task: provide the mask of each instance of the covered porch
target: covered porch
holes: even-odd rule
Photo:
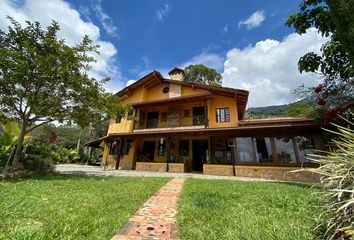
[[[284,179],[284,174],[301,167],[313,167],[311,163],[307,162],[305,157],[315,149],[322,149],[319,126],[309,122],[303,123],[294,122],[290,124],[269,124],[260,126],[252,124],[242,123],[242,126],[230,128],[207,129],[186,129],[182,131],[173,130],[167,131],[134,132],[127,134],[113,134],[105,137],[106,146],[103,161],[103,169],[124,169],[163,172],[192,172],[213,175],[260,177],[274,179]],[[313,176],[293,176],[290,180],[300,178],[313,179]],[[289,175],[304,175],[304,173],[293,173]]]

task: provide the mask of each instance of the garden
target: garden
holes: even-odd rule
[[[165,178],[94,177],[53,175],[49,176],[34,177],[18,180],[11,180],[0,182],[0,208],[3,212],[0,216],[0,239],[109,239],[116,233],[144,202],[169,180]],[[316,193],[316,189],[307,184],[277,183],[244,182],[224,180],[202,180],[188,179],[185,184],[179,204],[179,212],[177,219],[180,239],[319,239],[312,229],[316,224],[316,218],[320,211],[320,202]]]

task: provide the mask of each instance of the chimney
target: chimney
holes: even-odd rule
[[[184,79],[184,70],[177,67],[176,67],[173,69],[168,73],[170,77],[170,79],[178,81],[183,81]]]

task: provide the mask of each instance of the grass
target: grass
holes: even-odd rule
[[[63,176],[59,175],[26,179],[19,181],[0,181],[0,239],[76,239],[110,239],[118,229],[122,227],[129,217],[134,214],[139,207],[164,184],[169,180],[165,178],[94,177],[74,176]]]
[[[188,179],[185,184],[179,203],[179,213],[177,217],[177,221],[179,232],[179,236],[181,240],[188,239],[216,239],[214,240],[230,239],[234,240],[239,239],[260,239],[264,240],[271,239],[318,239],[312,229],[315,225],[315,218],[319,213],[319,201],[312,188],[308,185],[302,184],[244,182],[221,180],[206,180]]]

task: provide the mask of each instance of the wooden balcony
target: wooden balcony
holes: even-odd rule
[[[175,129],[188,129],[203,128],[207,128],[208,124],[208,120],[205,115],[198,115],[190,117],[168,118],[147,118],[146,121],[136,122],[135,122],[133,131],[135,132],[150,131],[154,131],[159,130],[159,131]]]

